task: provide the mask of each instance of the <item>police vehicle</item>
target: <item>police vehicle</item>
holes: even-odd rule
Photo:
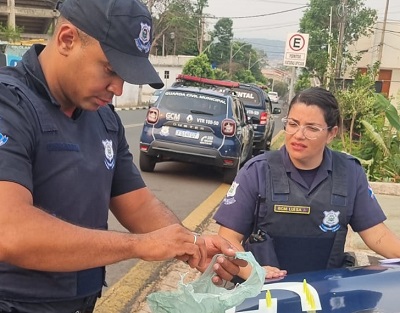
[[[265,283],[259,296],[247,299],[240,305],[226,311],[226,313],[242,312],[247,313],[288,313],[307,312],[338,313],[395,313],[400,312],[400,259],[396,259],[398,263],[382,263],[378,265],[372,265],[361,267],[351,267],[288,275],[280,280],[271,280]]]
[[[271,143],[275,125],[273,114],[281,114],[281,109],[277,107],[273,109],[271,101],[266,92],[259,86],[252,84],[248,84],[231,81],[224,81],[204,78],[188,75],[181,75],[183,74],[177,76],[177,84],[197,84],[204,87],[215,88],[230,88],[245,105],[247,115],[251,118],[254,131],[253,154],[256,155],[265,150],[269,150]]]
[[[180,86],[168,88],[161,94],[157,102],[148,110],[140,139],[140,156],[139,161],[140,169],[145,172],[152,172],[158,162],[169,161],[177,161],[215,166],[223,170],[223,182],[231,184],[241,165],[252,157],[252,153],[254,133],[253,127],[242,102],[228,90],[223,92],[196,87]]]

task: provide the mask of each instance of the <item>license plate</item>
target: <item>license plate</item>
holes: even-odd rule
[[[194,131],[184,130],[177,129],[175,133],[176,136],[187,138],[195,139],[199,139],[199,132]]]

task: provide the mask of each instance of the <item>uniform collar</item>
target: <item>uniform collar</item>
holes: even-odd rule
[[[27,73],[26,78],[28,81],[28,85],[34,88],[37,94],[40,94],[41,97],[49,100],[50,102],[59,107],[60,106],[51,94],[39,61],[38,57],[45,47],[44,45],[39,44],[35,44],[24,54],[22,59],[24,68]]]
[[[322,181],[328,177],[328,172],[332,172],[332,152],[329,148],[325,147],[323,154],[322,162],[319,167],[318,171],[311,188],[310,191],[317,185]],[[297,168],[293,164],[290,158],[285,146],[283,146],[280,151],[285,169],[289,176],[295,181],[299,183],[308,189],[308,187],[301,176]]]
[[[325,171],[332,171],[332,152],[329,148],[325,147],[323,154],[323,157],[322,162],[319,167],[320,167],[320,170]],[[290,159],[289,155],[285,146],[283,146],[280,150],[280,151],[286,171],[287,172],[296,172],[298,171],[296,167],[295,167]]]

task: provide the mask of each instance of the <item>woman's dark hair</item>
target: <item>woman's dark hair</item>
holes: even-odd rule
[[[317,87],[311,87],[300,92],[291,100],[288,111],[289,113],[292,107],[297,103],[303,103],[307,105],[315,105],[319,107],[324,113],[324,117],[325,121],[329,127],[340,126],[341,122],[339,106],[337,101],[333,94],[327,90],[323,88]]]

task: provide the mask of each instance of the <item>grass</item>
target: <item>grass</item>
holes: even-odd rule
[[[277,135],[273,137],[271,144],[271,150],[277,150],[281,148],[284,143],[285,138],[285,134],[283,130],[281,130]]]

